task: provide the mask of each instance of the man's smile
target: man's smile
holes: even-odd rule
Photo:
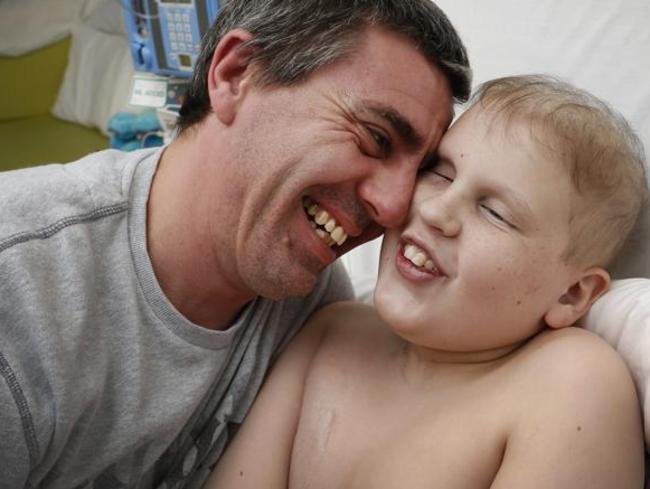
[[[304,197],[302,203],[309,221],[318,236],[326,245],[330,247],[343,245],[348,238],[348,235],[343,228],[329,213],[308,197]]]

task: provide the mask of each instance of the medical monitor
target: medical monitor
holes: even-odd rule
[[[201,39],[217,16],[219,11],[219,0],[122,0],[125,14],[125,21],[129,37],[131,52],[135,70],[163,75],[190,78],[200,50]]]

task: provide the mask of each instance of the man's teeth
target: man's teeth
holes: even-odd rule
[[[329,246],[336,244],[340,246],[347,240],[348,236],[343,229],[331,215],[326,211],[322,209],[315,203],[309,199],[305,197],[303,204],[309,217],[311,217],[312,227],[316,230],[316,234]]]
[[[404,250],[403,252],[404,256],[416,266],[420,268],[424,268],[429,271],[437,271],[437,270],[433,262],[428,256],[425,251],[415,245],[409,243],[404,246]]]

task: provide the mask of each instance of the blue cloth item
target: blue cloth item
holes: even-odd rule
[[[162,129],[155,110],[152,110],[137,114],[135,113],[121,112],[117,113],[109,120],[108,127],[110,135],[110,142],[111,148],[119,149],[125,151],[132,151],[138,149],[159,146],[163,146]]]
[[[117,149],[124,151],[132,151],[144,148],[163,146],[163,138],[156,133],[148,133],[146,134],[136,134],[136,136],[132,138],[124,138],[114,134],[110,134],[110,148]]]

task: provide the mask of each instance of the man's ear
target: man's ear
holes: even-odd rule
[[[576,321],[586,313],[594,302],[605,292],[608,290],[611,280],[608,272],[601,268],[597,267],[592,267],[582,273],[578,280],[570,286],[562,296],[551,307],[544,316],[547,325],[552,328],[557,329],[573,325]]]
[[[252,48],[243,48],[244,43],[253,38],[252,34],[242,29],[235,29],[227,33],[221,38],[214,51],[208,75],[207,84],[211,108],[223,124],[227,125],[231,124],[235,117],[239,103],[245,94],[245,89],[250,81],[252,70],[250,64]]]

